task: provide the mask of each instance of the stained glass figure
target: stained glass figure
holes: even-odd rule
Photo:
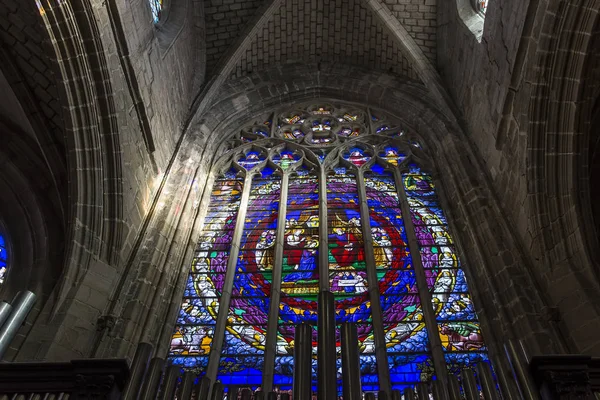
[[[430,175],[422,172],[418,166],[411,164],[408,172],[403,174],[403,182],[406,192],[422,262],[425,272],[438,326],[438,331],[446,357],[446,362],[451,370],[457,370],[463,366],[472,364],[478,360],[487,359],[487,354],[480,327],[468,289],[464,274],[449,229],[447,221],[435,192],[435,186]]]
[[[283,150],[275,155],[274,155],[272,159],[274,163],[281,167],[283,170],[287,170],[289,168],[294,164],[300,159],[300,155],[292,151],[288,150]]]
[[[364,244],[356,177],[345,168],[339,167],[327,176],[328,237],[329,280],[330,290],[334,295],[336,310],[336,323],[349,322],[357,324],[361,364],[361,369],[376,371],[376,365],[369,363],[375,361],[374,357],[367,357],[375,352],[371,311],[371,304],[368,293],[369,283],[367,277]],[[373,385],[369,380],[369,374],[365,374],[362,379],[363,385]]]
[[[295,127],[293,128],[288,128],[283,130],[283,136],[286,140],[287,139],[293,140],[303,138],[305,135],[304,131],[300,128]]]
[[[155,23],[159,22],[161,15],[163,4],[163,0],[148,0],[150,5],[152,16],[154,23]]]
[[[356,137],[360,135],[360,128],[358,127],[343,126],[337,133],[339,136],[346,137]]]
[[[389,163],[397,167],[405,158],[406,160],[406,155],[401,153],[396,147],[390,145],[384,147],[383,152],[380,152],[380,157]]]
[[[301,168],[291,177],[288,189],[288,197],[282,271],[281,293],[277,340],[277,352],[275,372],[275,384],[280,387],[291,385],[293,366],[294,326],[299,323],[306,322],[313,325],[317,324],[317,297],[319,290],[318,257],[319,245],[319,203],[318,178],[306,168]],[[315,332],[313,349],[316,348],[316,332]],[[316,373],[312,378],[316,385]],[[313,367],[316,372],[316,358]]]
[[[344,153],[343,157],[348,161],[357,166],[360,167],[368,162],[372,158],[365,151],[365,150],[359,147],[352,147],[348,151]]]
[[[331,137],[317,137],[313,136],[313,137],[306,141],[310,144],[320,145],[333,143],[334,141],[335,140]]]
[[[185,291],[169,353],[170,358],[174,364],[190,368],[206,368],[213,338],[219,306],[219,300],[223,291],[230,249],[235,228],[242,191],[243,181],[237,175],[237,171],[232,169],[215,181],[204,223],[204,229],[199,241]]]
[[[328,131],[330,131],[332,127],[332,122],[329,118],[325,118],[323,119],[316,119],[312,121],[312,126],[311,128],[313,132],[318,133],[322,133]]]
[[[265,161],[265,157],[261,155],[258,151],[253,150],[248,152],[243,156],[238,159],[238,164],[248,170],[252,170],[255,166]]]
[[[2,284],[5,280],[6,273],[7,269],[8,259],[8,255],[7,246],[4,238],[2,234],[0,234],[0,284]]]

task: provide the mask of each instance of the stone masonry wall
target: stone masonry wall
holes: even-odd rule
[[[133,241],[146,214],[152,196],[173,153],[198,87],[195,83],[204,79],[198,76],[203,70],[203,66],[198,64],[201,49],[201,21],[195,20],[200,2],[188,0],[187,18],[182,21],[166,21],[182,24],[181,31],[169,39],[173,41],[166,49],[159,45],[160,27],[153,24],[148,1],[138,0],[129,2],[117,2],[130,56],[141,93],[156,148],[155,154],[149,155],[138,135],[127,134],[129,131],[138,129],[135,112],[132,108],[125,79],[114,58],[113,86],[126,114],[122,114],[121,142],[123,158],[124,186],[124,213],[126,226],[127,247],[123,252],[124,258],[128,255]],[[114,39],[101,1],[97,1],[96,11],[102,22],[103,43],[110,49],[114,49]],[[172,7],[183,6],[185,2],[173,1]]]
[[[392,13],[402,24],[427,56],[431,62],[435,64],[437,56],[437,44],[436,39],[437,25],[437,0],[385,0],[383,1],[392,12]]]
[[[93,256],[81,266],[83,274],[61,294],[60,306],[50,302],[38,305],[43,309],[24,345],[11,350],[10,358],[18,351],[17,360],[47,359],[52,360],[65,360],[92,356],[96,348],[99,318],[111,311],[112,298],[117,295],[121,277],[131,269],[131,260],[135,259],[151,212],[152,200],[174,153],[193,100],[204,78],[202,37],[203,33],[203,19],[193,13],[198,10],[194,1],[174,2],[169,14],[171,18],[162,25],[153,25],[147,1],[113,2],[120,8],[110,10],[110,2],[92,0],[84,3],[73,3],[77,10],[73,19],[57,21],[57,25],[79,26],[72,40],[99,41],[99,53],[82,56],[85,76],[83,86],[89,76],[98,77],[106,70],[111,80],[94,82],[109,89],[114,110],[94,110],[99,119],[112,123],[103,133],[118,133],[117,166],[103,164],[102,169],[116,169],[123,175],[118,178],[122,189],[120,193],[105,193],[121,210],[122,220],[110,223],[122,224],[123,232],[119,239],[120,255],[116,260],[108,262],[90,248],[84,249]],[[47,11],[49,18],[63,18],[70,6],[68,2],[48,2],[46,11],[31,7],[7,12],[9,24],[2,24],[8,31],[1,39],[14,41],[19,38],[29,52],[21,52],[25,61],[38,57],[43,62],[53,60],[53,48],[49,45],[38,55],[31,51],[43,47],[44,33],[38,36],[25,23],[20,30],[14,24],[29,20],[44,32],[43,16]],[[38,94],[40,104],[64,101],[57,109],[68,107],[66,99],[50,93],[48,101],[44,100],[40,85],[34,83],[33,92]],[[144,142],[144,118],[139,115],[139,107],[144,110],[156,149],[152,153]],[[177,19],[174,6],[187,6],[184,19]],[[75,203],[75,207],[102,209],[104,204]],[[43,71],[33,65],[33,73],[44,77]],[[67,81],[81,79],[77,76],[58,77]],[[81,48],[72,43],[74,58]],[[59,43],[68,42],[72,38],[60,37]],[[82,149],[73,148],[65,150],[75,154]],[[45,116],[52,123],[55,119],[55,114]],[[72,165],[85,171],[86,165]],[[138,86],[139,92],[132,89],[132,82]],[[80,231],[86,229],[71,221]],[[99,188],[93,187],[89,191],[97,193]],[[64,266],[58,263],[54,267],[59,270]],[[127,64],[134,73],[128,75]],[[50,80],[53,74],[47,73],[45,77]],[[119,28],[126,41],[120,39]],[[51,87],[46,81],[42,88]],[[76,105],[85,109],[86,103]],[[4,2],[3,7],[14,7]],[[85,186],[89,182],[77,182]]]
[[[480,42],[463,21],[454,2],[446,2],[438,7],[438,68],[463,115],[465,128],[481,154],[504,214],[513,225],[512,234],[516,236],[527,255],[528,268],[553,312],[547,316],[560,330],[566,351],[598,355],[600,343],[588,333],[597,329],[599,323],[598,296],[598,278],[586,254],[582,233],[581,209],[577,205],[578,133],[574,123],[577,110],[570,105],[579,101],[577,73],[583,64],[590,29],[597,17],[592,8],[561,0],[517,1],[491,1],[489,6]],[[556,40],[562,31],[578,39]],[[566,90],[560,86],[564,78]],[[563,114],[561,102],[566,102]]]

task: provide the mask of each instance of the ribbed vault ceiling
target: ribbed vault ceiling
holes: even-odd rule
[[[206,26],[207,70],[209,76],[226,72],[233,77],[242,76],[271,66],[309,62],[341,63],[364,67],[407,77],[413,79],[419,79],[403,45],[396,35],[392,35],[380,18],[373,12],[373,8],[381,6],[400,22],[410,37],[430,62],[435,62],[436,54],[436,0],[386,0],[369,1],[365,0],[282,0],[276,1],[208,0],[205,9]],[[223,69],[228,60],[230,65]]]

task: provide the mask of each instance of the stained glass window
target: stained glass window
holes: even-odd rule
[[[433,375],[433,367],[429,346],[429,342],[413,265],[407,239],[398,193],[393,174],[378,165],[374,165],[365,177],[365,183],[370,212],[370,221],[377,273],[380,278],[379,284],[383,321],[392,387],[400,390],[426,380]],[[385,159],[397,166],[397,159],[390,159],[389,152],[399,153],[388,145]]]
[[[284,235],[282,267],[281,297],[280,301],[277,338],[277,353],[275,361],[275,370],[274,385],[284,390],[290,389],[292,384],[293,368],[293,354],[295,325],[302,322],[307,322],[313,325],[317,325],[317,297],[319,290],[318,256],[319,246],[319,203],[318,178],[306,168],[301,168],[290,179],[288,190],[288,196]],[[316,359],[313,359],[313,385],[316,385]],[[316,331],[313,341],[316,350]]]
[[[0,235],[0,285],[4,282],[7,270],[8,256],[7,246],[3,235],[1,233]]]
[[[231,169],[216,180],[214,185],[205,219],[204,229],[199,241],[188,280],[172,340],[169,355],[174,363],[187,367],[205,369],[208,364],[208,359],[214,334],[220,299],[223,292],[225,279],[243,187],[243,182],[235,169]]]
[[[264,168],[261,174],[254,177],[250,190],[250,193],[235,271],[221,360],[219,367],[218,379],[225,384],[245,384],[256,386],[261,384],[270,296],[273,268],[275,239],[281,184],[280,176],[276,175],[272,169]],[[258,159],[258,153],[252,153],[253,160]]]
[[[255,121],[235,135],[218,165],[231,165],[226,173],[217,173],[193,264],[172,341],[170,357],[174,364],[214,373],[209,378],[223,382],[228,390],[260,387],[285,391],[292,389],[295,325],[304,322],[313,326],[313,391],[317,383],[317,296],[324,287],[335,295],[336,323],[355,323],[358,329],[361,382],[363,391],[378,391],[383,373],[394,389],[403,389],[435,378],[442,367],[453,374],[462,366],[489,360],[460,259],[430,171],[417,164],[429,158],[423,140],[389,116],[346,105],[318,104],[287,110]],[[338,385],[341,391],[341,367],[338,331]],[[208,357],[213,348],[220,350],[216,357]],[[377,337],[383,337],[384,343],[377,343]],[[386,352],[375,352],[385,346]]]
[[[154,23],[155,23],[159,22],[161,15],[163,4],[163,0],[148,0],[150,5],[152,16]]]
[[[488,0],[475,0],[476,2],[476,9],[483,14],[485,14],[488,6]]]
[[[403,182],[406,192],[412,220],[414,225],[423,267],[426,275],[432,304],[436,315],[437,327],[448,366],[453,370],[461,366],[474,364],[478,361],[487,359],[487,353],[472,300],[469,294],[466,279],[456,249],[454,240],[449,231],[448,223],[439,202],[432,177],[414,164],[408,164],[408,170],[402,174]]]

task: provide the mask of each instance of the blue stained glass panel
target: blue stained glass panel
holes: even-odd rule
[[[8,252],[6,244],[4,237],[0,234],[0,285],[4,282],[7,269],[8,258]]]
[[[382,152],[378,155],[387,162],[394,166],[398,166],[406,157],[406,155],[400,152],[396,147],[388,145],[389,146],[385,146]]]
[[[407,388],[412,388],[418,383],[430,380],[434,373],[434,368],[431,356],[424,354],[401,354],[399,355],[389,355],[388,360],[392,389],[401,391]]]
[[[300,159],[300,155],[292,151],[288,150],[283,150],[272,157],[273,162],[278,165],[284,170],[288,169],[290,167],[294,164]]]
[[[247,170],[252,170],[256,166],[264,161],[265,161],[265,157],[257,151],[251,150],[253,151],[249,151],[238,159],[238,164],[243,167]]]
[[[262,374],[264,363],[264,356],[231,356],[221,357],[218,368],[219,372],[219,379],[223,385],[262,385]]]

